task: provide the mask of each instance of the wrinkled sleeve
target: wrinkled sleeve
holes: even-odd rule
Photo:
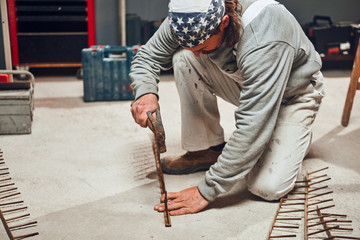
[[[286,43],[280,42],[273,42],[266,45],[258,47],[245,55],[239,61],[238,65],[243,75],[243,85],[240,98],[239,99],[240,105],[235,111],[236,128],[215,164],[206,173],[205,178],[198,185],[199,191],[207,200],[212,201],[221,193],[227,192],[238,180],[244,178],[250,171],[262,154],[273,132],[276,122],[285,88],[291,72],[292,64],[294,60],[294,49]]]
[[[158,94],[158,85],[160,73],[161,70],[169,70],[172,66],[172,56],[179,46],[179,45],[174,39],[170,29],[168,19],[166,19],[148,42],[139,49],[132,62],[129,75],[132,82],[132,88],[134,89],[135,99],[137,99],[145,94],[150,93]]]

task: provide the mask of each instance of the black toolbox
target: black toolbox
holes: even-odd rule
[[[351,37],[353,28],[350,23],[340,23],[334,24],[330,16],[321,16],[315,15],[312,23],[309,23],[304,26],[304,30],[306,34],[313,44],[315,48],[322,57],[329,55],[346,55],[351,54],[352,50],[352,41]]]

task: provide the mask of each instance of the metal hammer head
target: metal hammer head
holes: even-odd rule
[[[151,130],[154,133],[157,144],[159,148],[159,152],[162,153],[166,152],[165,138],[165,134],[160,114],[160,110],[158,109],[157,108],[155,112],[156,114],[156,120],[150,111],[148,112],[147,113],[148,118],[147,123],[148,126]]]

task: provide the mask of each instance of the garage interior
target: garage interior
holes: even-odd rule
[[[164,227],[164,216],[152,209],[159,202],[160,192],[151,143],[152,132],[146,128],[140,128],[133,120],[130,110],[131,100],[105,101],[84,101],[84,81],[79,74],[80,64],[70,58],[66,66],[45,66],[51,58],[46,59],[40,66],[19,63],[20,68],[32,73],[35,80],[33,100],[34,107],[30,134],[0,134],[1,157],[30,214],[29,219],[36,221],[35,231],[39,234],[28,239],[69,239],[73,240],[124,239],[266,239],[279,205],[278,201],[266,202],[248,192],[244,181],[239,183],[228,193],[221,195],[204,210],[196,214],[172,217],[172,227]],[[350,77],[355,68],[353,64],[355,56],[340,56],[334,59],[324,57],[324,77],[326,94],[315,122],[311,149],[303,162],[302,175],[319,169],[328,168],[324,172],[331,178],[327,183],[334,206],[330,212],[344,215],[352,221],[347,227],[353,229],[346,234],[360,240],[360,163],[359,159],[360,139],[360,91],[355,94],[348,125],[344,127],[341,122],[344,106],[350,83]],[[161,73],[159,88],[161,115],[166,135],[167,155],[182,154],[180,139],[181,132],[180,105],[173,74],[171,71]],[[330,15],[334,22],[354,22],[359,24],[360,15],[352,9],[359,9],[360,5],[356,0],[339,3],[338,1],[285,1],[280,1],[291,11],[301,24],[311,22],[314,15]],[[118,24],[123,1],[94,0],[95,45],[121,46],[121,28]],[[135,0],[125,4],[129,22],[141,17],[156,25],[166,13],[168,1],[143,1],[144,8],[139,9]],[[187,175],[164,175],[168,192],[175,192],[195,185],[203,178],[205,171]],[[235,107],[219,98],[218,103],[226,139],[230,137],[235,125],[233,116]],[[304,239],[303,223],[297,229],[288,231],[297,235],[295,239]],[[139,35],[134,36],[128,24],[126,33],[133,38],[125,41],[139,41]],[[0,225],[0,239],[9,239],[5,229]],[[2,41],[4,47],[1,53],[5,55],[7,41]],[[4,59],[0,69],[9,69]],[[3,196],[0,191],[0,211]],[[15,81],[28,82],[28,78]],[[0,117],[2,106],[0,97]],[[61,45],[61,41],[52,46]],[[56,54],[44,57],[56,57]],[[313,237],[308,239],[325,239]],[[11,1],[20,3],[24,1]]]

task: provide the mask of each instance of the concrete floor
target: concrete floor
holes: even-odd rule
[[[231,192],[220,197],[204,211],[194,215],[172,217],[172,228],[165,228],[162,214],[153,211],[153,207],[159,200],[160,193],[155,169],[150,140],[150,130],[138,127],[133,121],[129,110],[130,102],[100,102],[84,103],[82,99],[83,93],[83,86],[81,81],[72,76],[37,76],[36,80],[35,93],[35,109],[31,135],[0,135],[0,147],[3,151],[6,163],[16,184],[19,189],[33,219],[38,221],[37,230],[41,234],[33,239],[72,240],[131,239],[238,239],[252,240],[265,239],[278,205],[278,202],[265,202],[247,192],[242,181]],[[303,165],[303,172],[329,167],[328,174],[332,178],[328,186],[334,191],[332,195],[336,206],[334,212],[345,214],[352,220],[353,236],[360,236],[360,91],[355,99],[349,126],[345,128],[339,125],[349,81],[350,71],[342,71],[324,71],[327,94],[316,120],[312,148]],[[167,136],[168,155],[182,153],[180,145],[180,118],[179,101],[172,75],[162,75],[160,86],[160,100],[163,122]],[[195,185],[204,176],[204,172],[183,176],[164,175],[168,191],[178,191]],[[219,104],[226,136],[229,137],[234,126],[233,113],[234,107],[220,100]]]

